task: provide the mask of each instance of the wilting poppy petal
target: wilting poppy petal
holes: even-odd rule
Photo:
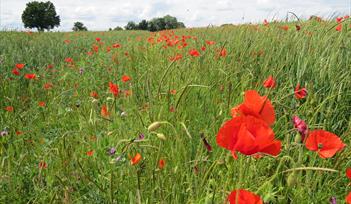
[[[261,197],[247,190],[243,189],[239,189],[237,190],[232,191],[228,197],[228,202],[229,200],[230,204],[263,204]]]

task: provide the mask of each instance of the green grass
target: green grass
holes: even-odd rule
[[[328,203],[331,196],[336,196],[340,204],[351,189],[345,176],[345,168],[351,165],[350,140],[351,122],[351,34],[350,21],[345,22],[342,32],[335,31],[336,22],[305,21],[300,31],[296,31],[294,24],[290,23],[288,32],[279,28],[283,23],[272,24],[268,27],[261,25],[226,26],[218,28],[174,30],[175,35],[185,35],[197,37],[185,40],[189,45],[183,49],[175,47],[163,48],[165,41],[151,45],[147,40],[151,33],[138,31],[62,33],[44,33],[0,32],[0,52],[1,61],[0,86],[0,131],[8,127],[9,135],[0,137],[0,203],[214,203],[223,203],[231,190],[238,188],[247,189],[258,194],[268,203]],[[277,138],[282,141],[283,149],[278,157],[265,157],[258,159],[242,155],[235,161],[228,151],[216,145],[216,135],[222,123],[230,118],[230,109],[243,101],[243,91],[251,89],[257,90],[262,96],[269,93],[261,84],[271,74],[277,79],[277,87],[268,95],[276,110],[276,122],[273,127]],[[322,128],[338,135],[349,146],[329,159],[320,159],[316,152],[310,152],[303,145],[294,143],[296,133],[290,119],[297,114],[308,123],[310,129]],[[108,81],[116,82],[122,90],[132,90],[132,96],[126,97],[122,94],[114,99],[109,90]],[[300,101],[294,98],[294,89],[297,83],[307,87],[308,93],[306,100]],[[146,129],[154,121],[168,121],[154,132],[165,134],[166,140],[162,140]],[[336,172],[307,170],[291,172],[283,172],[297,167],[318,167],[338,170]],[[88,56],[97,36],[103,42],[98,53]],[[14,76],[11,72],[16,63],[25,63],[26,67],[21,72],[21,76]],[[132,166],[128,159],[137,152],[141,153],[143,159],[138,165]],[[107,105],[111,114],[109,121],[101,117],[100,111],[102,104]],[[208,153],[200,137],[203,132],[214,149]],[[23,73],[37,73],[38,80],[28,80],[23,77]],[[187,52],[193,48],[199,49],[201,57],[191,57]],[[123,46],[106,53],[106,47],[118,42]],[[217,43],[207,47],[206,51],[200,51],[206,40],[212,40]],[[184,55],[181,60],[171,63],[169,59],[177,53]],[[218,52],[224,46],[228,51],[227,57],[218,57]],[[128,143],[142,133],[146,136],[141,142]],[[106,152],[111,146],[117,149],[116,155],[110,157]],[[158,161],[162,157],[166,162],[164,169],[158,170]],[[117,163],[110,162],[123,152],[125,159]],[[126,83],[120,81],[124,73],[133,79]],[[74,58],[74,65],[70,66],[63,60],[68,57]],[[90,91],[96,91],[99,95],[98,101],[91,98]],[[47,169],[38,169],[39,161],[47,162]],[[44,90],[43,85],[49,82],[53,84],[52,90]],[[55,72],[46,71],[47,64],[53,64]],[[14,112],[4,111],[5,106],[14,106]],[[47,107],[38,107],[38,101],[44,101]],[[86,151],[94,150],[93,156],[87,156]],[[173,89],[178,90],[175,96],[168,92]],[[16,135],[15,131],[23,131],[22,135]],[[79,73],[80,68],[84,68],[84,74]],[[286,183],[289,176],[293,182]],[[63,41],[68,39],[72,42],[68,44]],[[175,107],[175,112],[170,112],[171,107]],[[155,40],[162,35],[156,33]]]

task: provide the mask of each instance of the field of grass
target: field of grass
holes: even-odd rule
[[[214,28],[186,29],[153,33],[138,31],[57,33],[0,32],[0,132],[0,203],[225,203],[230,192],[235,189],[246,189],[258,195],[267,203],[327,203],[334,195],[339,203],[344,203],[346,195],[351,191],[350,181],[345,174],[346,168],[351,166],[351,34],[350,21],[346,20],[341,31],[334,30],[338,23],[312,20],[299,23],[301,29],[297,31],[294,23],[272,23],[268,26],[260,25],[227,26]],[[281,153],[275,157],[267,155],[260,158],[238,153],[238,159],[234,159],[229,151],[216,144],[216,136],[222,124],[231,118],[231,109],[241,103],[246,90],[254,90],[268,97],[274,107],[276,120],[272,127],[276,137],[282,144]],[[310,151],[297,139],[299,132],[293,127],[292,118],[295,114],[307,122],[309,129],[322,129],[336,134],[347,146],[331,158],[321,159],[316,152]],[[298,83],[308,91],[306,98],[298,100],[293,91]],[[263,88],[263,83],[270,74],[276,81],[276,88]],[[118,85],[119,91],[114,96],[110,91],[109,82]],[[200,56],[193,56],[188,52],[195,48]],[[138,153],[142,156],[139,162],[131,159]],[[35,74],[35,79],[27,79],[25,74]],[[158,121],[160,126],[148,128],[150,124]],[[15,68],[18,63],[26,64],[23,68]]]

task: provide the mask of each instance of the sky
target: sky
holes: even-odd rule
[[[88,27],[89,30],[102,31],[119,26],[123,27],[130,21],[138,22],[143,19],[151,19],[155,17],[161,17],[168,14],[177,17],[178,21],[184,22],[187,27],[205,27],[209,25],[219,25],[227,23],[239,24],[252,22],[253,23],[261,22],[265,19],[285,19],[288,12],[293,12],[300,17],[306,18],[312,15],[317,15],[329,18],[350,13],[351,0],[240,0],[146,0],[51,0],[54,4],[61,21],[60,27],[55,29],[61,31],[71,31],[74,22],[79,21]],[[0,0],[0,30],[7,30],[11,29],[24,30],[21,18],[22,13],[29,0]]]

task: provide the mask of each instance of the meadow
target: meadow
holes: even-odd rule
[[[347,168],[351,167],[351,30],[349,18],[339,22],[312,19],[300,22],[268,22],[264,24],[182,29],[152,33],[141,31],[79,32],[62,33],[58,32],[0,32],[0,156],[0,203],[227,203],[228,195],[235,189],[245,189],[257,195],[266,203],[328,203],[335,199],[340,203],[345,203],[345,198],[351,190],[350,180],[345,173]],[[227,121],[244,112],[236,113],[232,108],[244,102],[245,93],[250,90],[256,90],[261,96],[265,96],[263,106],[269,102],[274,109],[275,118],[269,125],[261,124],[265,128],[271,128],[274,132],[275,141],[280,141],[275,153],[264,151],[247,152],[238,145],[235,159],[219,138],[219,131]],[[320,129],[333,133],[344,143],[338,148],[330,144],[318,143],[318,148],[330,147],[329,158],[321,158],[321,151],[308,149],[301,137],[304,133],[292,119],[296,115],[306,123],[308,131]],[[261,118],[262,107],[256,118]]]

